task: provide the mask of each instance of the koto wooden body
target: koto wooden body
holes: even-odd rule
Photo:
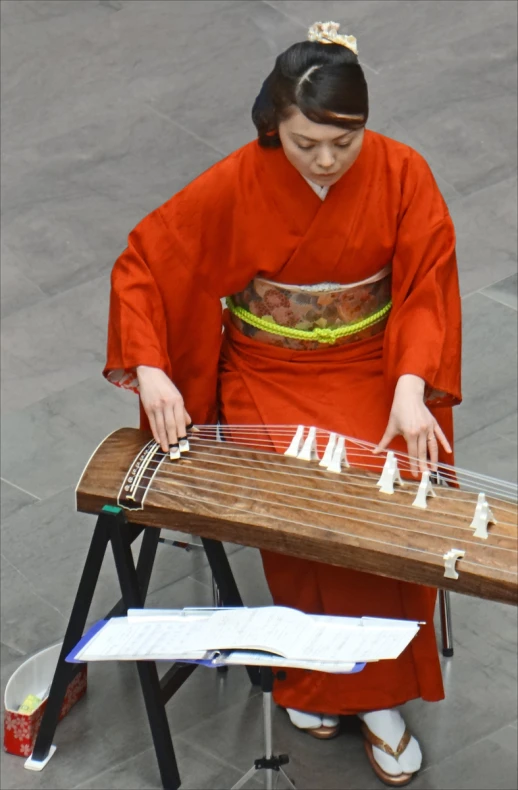
[[[250,546],[507,603],[517,604],[517,508],[511,503],[487,498],[498,524],[490,526],[487,540],[474,538],[471,526],[477,500],[476,494],[449,488],[436,488],[437,497],[429,498],[426,511],[411,507],[417,484],[409,483],[391,495],[381,494],[376,487],[377,475],[354,468],[337,475],[322,469],[318,464],[191,435],[190,451],[174,462],[162,457],[146,470],[141,487],[142,509],[127,509],[127,519],[132,522]],[[119,495],[138,456],[150,441],[152,435],[126,427],[110,435],[93,454],[77,487],[77,510],[98,515],[104,505],[140,506],[119,500]],[[466,555],[455,564],[459,579],[445,579],[443,555],[452,548],[464,550]]]

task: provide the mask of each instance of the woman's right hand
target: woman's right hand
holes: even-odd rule
[[[139,389],[141,402],[149,420],[154,438],[164,452],[168,452],[170,445],[178,444],[178,439],[187,436],[187,427],[192,421],[185,409],[183,399],[181,394],[163,370],[154,367],[138,366],[136,370],[139,383]]]

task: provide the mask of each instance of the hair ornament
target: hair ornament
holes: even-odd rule
[[[309,41],[325,44],[337,44],[345,47],[352,51],[355,55],[358,55],[357,41],[355,37],[351,35],[340,35],[338,32],[341,24],[331,21],[327,22],[317,22],[309,28],[307,37]]]

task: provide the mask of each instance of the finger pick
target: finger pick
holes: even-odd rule
[[[179,443],[174,443],[176,444],[170,444],[169,447],[169,456],[170,460],[176,460],[180,458],[180,448]]]
[[[179,437],[178,441],[179,443],[179,449],[180,453],[184,453],[189,451],[190,448],[188,439],[187,435],[183,437]]]

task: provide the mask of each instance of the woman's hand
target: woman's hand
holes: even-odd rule
[[[164,452],[168,452],[170,445],[178,444],[178,439],[186,436],[187,432],[186,426],[191,423],[191,418],[185,409],[182,396],[164,371],[158,368],[143,366],[137,366],[136,371],[139,383],[140,398],[144,409],[148,417],[154,438]]]
[[[379,444],[373,452],[377,454],[386,449],[392,440],[402,434],[407,444],[411,472],[414,477],[418,476],[418,463],[420,473],[428,469],[428,458],[430,459],[432,470],[436,471],[438,459],[438,441],[448,453],[453,452],[443,432],[435,419],[424,403],[424,392],[425,382],[419,377],[408,373],[399,378],[395,391],[392,407],[386,431]]]

